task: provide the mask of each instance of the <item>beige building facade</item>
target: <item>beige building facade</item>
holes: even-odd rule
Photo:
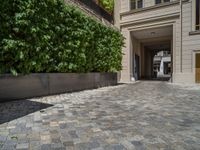
[[[153,75],[153,57],[160,51],[170,51],[171,57],[171,81],[177,83],[199,83],[200,75],[200,12],[200,0],[131,0],[115,0],[115,26],[120,29],[125,38],[125,46],[123,49],[124,56],[123,57],[123,69],[119,76],[120,82],[128,82],[140,79],[150,79]]]

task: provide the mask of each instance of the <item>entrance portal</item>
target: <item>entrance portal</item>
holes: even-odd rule
[[[171,58],[173,51],[173,28],[170,24],[169,26],[164,26],[147,29],[132,31],[131,34],[131,39],[132,45],[131,43],[132,53],[131,51],[132,57],[131,55],[133,64],[132,62],[130,69],[131,68],[132,75],[131,73],[131,79],[136,80],[140,79],[161,80],[168,80],[170,79],[172,74],[173,68],[172,69],[173,63]],[[160,52],[161,52],[160,55],[156,55]],[[154,57],[157,56],[156,58]]]

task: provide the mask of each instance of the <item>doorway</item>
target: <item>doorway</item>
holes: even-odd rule
[[[197,53],[196,56],[195,61],[196,59],[196,66],[195,64],[196,68],[195,66],[196,70],[196,83],[200,83],[200,53]]]
[[[135,80],[139,80],[140,78],[140,60],[139,55],[135,54],[135,70],[134,68],[135,72]]]

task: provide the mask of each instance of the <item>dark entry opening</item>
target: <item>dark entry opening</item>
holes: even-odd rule
[[[135,80],[139,80],[140,78],[140,58],[136,53],[135,56],[135,70],[134,68],[135,72]]]

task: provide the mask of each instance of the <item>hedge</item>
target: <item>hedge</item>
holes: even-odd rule
[[[97,21],[93,18],[86,15],[79,9],[69,5],[66,5],[63,1],[59,0],[6,0],[0,2],[0,73],[11,73],[15,75],[18,73],[26,74],[30,73],[51,72],[59,72],[64,73],[73,72],[77,73],[92,72],[115,72],[121,70],[122,51],[121,51],[123,44],[123,37],[120,32],[110,27],[105,26]]]
[[[114,0],[99,0],[99,1],[102,7],[103,6],[109,13],[113,13],[114,9]]]

